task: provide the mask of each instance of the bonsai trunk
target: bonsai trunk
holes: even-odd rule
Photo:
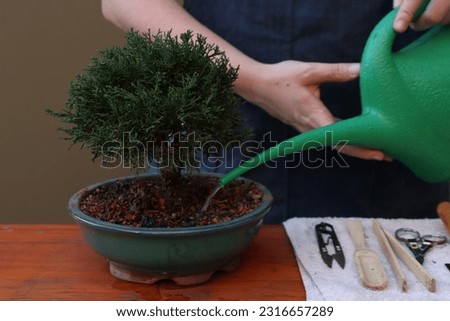
[[[160,170],[162,180],[164,185],[169,193],[170,193],[171,190],[176,190],[180,188],[182,188],[183,182],[183,176],[180,169],[178,168],[167,167]]]

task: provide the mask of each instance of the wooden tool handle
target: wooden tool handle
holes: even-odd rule
[[[437,212],[439,216],[443,222],[447,229],[450,234],[450,202],[441,202],[437,207]]]
[[[347,222],[347,227],[351,237],[355,245],[356,250],[360,250],[365,249],[367,248],[366,243],[364,237],[364,230],[362,225],[360,221],[356,220],[351,220]]]
[[[385,254],[391,266],[400,288],[402,292],[407,292],[407,281],[405,277],[395,254],[389,242],[381,225],[377,220],[373,220],[373,227],[374,231]]]
[[[391,246],[394,252],[408,267],[417,277],[425,286],[430,292],[436,292],[436,281],[412,255],[410,251],[409,251],[403,246],[400,243],[396,238],[384,230],[383,231]]]

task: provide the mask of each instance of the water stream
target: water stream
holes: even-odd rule
[[[209,195],[200,211],[200,215],[201,214],[205,213],[211,202],[213,198],[222,187],[221,185],[217,185],[212,191]]]

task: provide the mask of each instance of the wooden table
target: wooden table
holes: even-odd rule
[[[151,285],[132,283],[117,279],[109,273],[107,261],[94,252],[84,241],[77,225],[0,225],[0,300],[147,300],[305,300],[305,291],[292,248],[283,227],[279,225],[264,225],[255,240],[243,254],[240,267],[234,272],[218,272],[205,284],[193,286],[179,286],[170,281],[164,281]]]

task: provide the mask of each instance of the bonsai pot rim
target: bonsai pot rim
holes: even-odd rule
[[[120,233],[134,233],[164,236],[170,236],[182,234],[185,235],[193,235],[209,233],[214,233],[218,229],[223,230],[232,229],[237,226],[244,225],[253,220],[255,215],[260,212],[271,206],[273,200],[273,196],[265,186],[250,179],[244,178],[237,179],[253,182],[260,188],[263,193],[262,201],[258,208],[230,221],[220,223],[189,227],[175,227],[171,228],[165,227],[136,227],[117,224],[99,220],[83,212],[79,206],[81,200],[90,192],[100,186],[108,184],[112,184],[118,181],[122,181],[155,177],[159,177],[159,174],[144,174],[142,175],[133,175],[109,179],[86,186],[71,196],[68,203],[68,209],[71,216],[77,221],[96,228],[109,231],[114,231]],[[224,175],[213,173],[202,173],[198,175],[217,177],[219,178]]]

